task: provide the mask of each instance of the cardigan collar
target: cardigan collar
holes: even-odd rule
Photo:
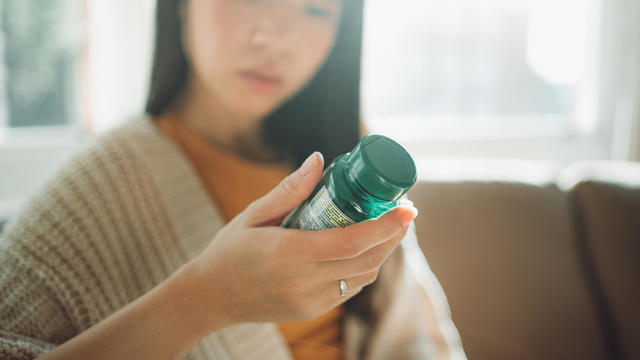
[[[124,125],[137,139],[131,143],[160,191],[161,201],[169,214],[170,222],[183,247],[183,252],[186,256],[185,262],[191,259],[201,252],[224,225],[222,213],[210,199],[196,172],[181,149],[157,128],[150,116],[140,116]],[[289,349],[276,323],[242,323],[218,330],[204,338],[212,344],[217,344],[216,349],[224,349],[228,358],[235,359],[260,360],[279,359],[292,360]],[[362,343],[366,325],[353,314],[345,313],[345,328],[343,342],[346,359],[354,359]],[[181,198],[180,202],[173,202],[177,198]],[[246,333],[251,333],[252,337],[247,337]],[[182,204],[179,208],[176,203]]]

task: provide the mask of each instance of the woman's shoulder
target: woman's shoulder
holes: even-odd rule
[[[115,211],[135,197],[134,192],[145,186],[145,182],[149,181],[151,168],[149,159],[154,151],[164,153],[174,151],[160,133],[156,131],[150,119],[145,116],[138,116],[93,138],[82,145],[63,163],[35,194],[28,199],[19,212],[9,222],[6,227],[6,232],[10,232],[12,225],[20,224],[20,228],[31,227],[42,228],[60,223],[67,223],[74,218],[86,219],[103,215],[111,209]],[[93,212],[95,204],[100,204],[98,214]]]
[[[200,238],[193,240],[199,232],[179,240],[176,235],[185,217],[192,221],[194,212],[179,216],[187,205],[202,198],[198,196],[185,196],[184,185],[190,175],[175,164],[176,152],[168,141],[157,132],[148,118],[137,118],[95,137],[72,155],[8,223],[0,237],[0,291],[3,287],[21,296],[25,294],[19,286],[4,281],[19,272],[30,279],[28,283],[38,297],[49,304],[60,304],[60,308],[71,313],[75,326],[84,328],[136,298],[166,277],[188,259],[198,248]],[[201,237],[210,240],[210,232]],[[174,200],[168,201],[165,192]],[[207,217],[211,213],[201,212]]]
[[[165,194],[180,191],[187,178],[193,176],[184,170],[184,166],[171,142],[156,130],[149,117],[140,115],[93,138],[74,152],[22,206],[20,210],[7,223],[0,237],[0,247],[27,256],[26,252],[36,255],[47,249],[71,256],[87,255],[84,251],[89,243],[102,244],[116,248],[124,244],[141,241],[156,235],[150,229],[165,228],[173,219]]]
[[[111,196],[116,189],[120,192],[125,191],[128,187],[114,186],[123,181],[134,183],[137,178],[131,178],[131,173],[135,172],[139,176],[143,173],[149,171],[148,155],[161,149],[165,152],[172,151],[171,146],[155,128],[149,117],[141,115],[125,122],[92,138],[76,150],[57,170],[48,180],[40,191],[41,198],[48,198],[42,195],[72,190],[82,196],[104,195]],[[80,185],[86,183],[93,183],[92,190],[82,194],[83,189]]]
[[[49,191],[56,188],[74,185],[72,183],[83,180],[88,181],[99,178],[105,180],[109,178],[126,177],[132,171],[139,173],[149,171],[149,166],[154,164],[148,160],[156,154],[165,154],[177,151],[172,143],[153,125],[151,116],[139,115],[129,119],[123,123],[95,136],[80,147],[63,163],[45,185],[43,191]],[[105,191],[112,188],[93,189]]]
[[[113,152],[117,148],[128,150],[132,152],[128,157],[132,160],[139,160],[140,154],[150,152],[147,148],[155,150],[162,148],[166,151],[174,150],[171,143],[153,123],[153,118],[147,115],[139,115],[130,118],[123,123],[97,136],[93,139],[82,149],[78,150],[78,156],[87,155],[94,155]]]
[[[176,145],[156,128],[149,116],[139,116],[107,131],[92,139],[71,155],[5,226],[0,243],[9,244],[48,242],[63,243],[67,241],[83,243],[89,238],[101,239],[107,237],[118,238],[149,235],[133,233],[141,222],[147,222],[153,227],[158,228],[170,223],[183,230],[187,212],[193,218],[208,218],[210,223],[216,215],[195,173]]]

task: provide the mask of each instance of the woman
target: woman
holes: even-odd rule
[[[278,227],[284,217],[310,194],[321,175],[325,161],[351,149],[365,131],[359,127],[359,73],[362,13],[361,0],[158,0],[156,46],[147,114],[99,137],[93,144],[76,155],[14,219],[0,241],[0,357],[22,359],[44,354],[45,359],[91,358],[118,359],[130,358],[247,359],[464,358],[444,297],[417,246],[412,220],[418,212],[409,201],[377,219],[341,228],[313,232]],[[347,281],[347,296],[339,294],[339,279]]]

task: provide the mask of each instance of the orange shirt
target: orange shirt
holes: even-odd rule
[[[264,163],[246,158],[217,146],[200,136],[172,115],[166,113],[156,119],[156,125],[165,134],[178,144],[189,160],[199,176],[207,191],[226,222],[228,222],[252,202],[265,194],[274,187],[290,173],[295,170],[288,165]],[[310,321],[286,322],[277,324],[292,353],[294,359],[342,359],[342,328],[341,321],[344,310],[343,306],[339,306]]]

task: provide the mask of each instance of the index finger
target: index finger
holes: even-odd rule
[[[363,253],[369,249],[379,244],[392,238],[396,234],[408,226],[417,214],[417,210],[412,206],[399,205],[376,219],[372,219],[361,222],[342,228],[333,228],[310,232],[308,235],[308,241],[305,245],[308,255],[312,260],[319,261],[330,261],[344,259],[353,258]]]

